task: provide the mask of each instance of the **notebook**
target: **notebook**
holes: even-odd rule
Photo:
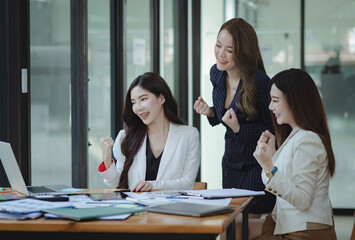
[[[234,211],[235,210],[231,207],[227,206],[223,206],[203,204],[184,202],[176,202],[172,203],[145,208],[145,209],[150,212],[154,212],[172,214],[190,216],[197,217],[201,217],[221,214],[230,213]]]
[[[69,186],[65,185],[56,185],[34,186],[30,186],[26,187],[24,180],[13,152],[10,143],[0,141],[0,160],[2,163],[6,174],[12,189],[23,194],[27,196],[38,196],[47,194],[54,195],[68,194],[68,190],[74,189]]]
[[[103,207],[97,207],[95,208],[64,208],[46,209],[42,210],[42,211],[62,217],[75,220],[78,221],[94,219],[101,217],[117,215],[125,214],[129,214],[141,212],[144,212],[145,210],[141,208],[137,208]]]

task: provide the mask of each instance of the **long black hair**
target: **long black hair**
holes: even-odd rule
[[[128,188],[128,172],[133,162],[135,156],[141,147],[147,132],[147,127],[137,115],[133,112],[131,100],[131,92],[134,87],[139,86],[152,93],[158,98],[161,94],[165,99],[164,105],[163,103],[164,114],[169,121],[176,124],[185,124],[184,120],[178,116],[178,106],[177,102],[173,96],[171,91],[165,80],[158,74],[151,72],[146,72],[135,79],[131,84],[127,92],[123,112],[123,120],[125,124],[125,136],[121,143],[121,150],[126,159],[125,160],[123,171],[122,171],[119,184],[117,188]]]
[[[314,132],[320,137],[326,149],[328,160],[328,170],[331,176],[333,176],[335,169],[335,159],[332,147],[330,135],[325,112],[319,92],[313,80],[307,72],[299,69],[289,69],[276,74],[271,80],[270,87],[274,84],[284,95],[285,97],[296,124],[298,126],[302,129]],[[286,124],[280,125],[277,124],[275,116],[272,113],[272,118],[274,126],[277,142],[280,147],[292,130],[290,126]]]
[[[258,90],[256,86],[255,79],[256,73],[258,69],[266,74],[265,69],[260,51],[257,35],[253,27],[242,18],[233,18],[222,25],[218,34],[223,30],[227,30],[232,35],[233,41],[233,48],[234,60],[241,73],[242,85],[242,89],[238,93],[238,108],[246,115],[248,120],[254,119],[257,115]]]

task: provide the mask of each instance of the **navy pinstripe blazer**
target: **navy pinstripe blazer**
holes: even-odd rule
[[[266,130],[273,132],[271,117],[268,107],[269,103],[269,78],[266,74],[259,70],[257,71],[255,80],[258,91],[258,98],[257,107],[258,115],[253,120],[249,121],[246,120],[246,116],[239,110],[235,100],[236,100],[237,92],[235,95],[233,100],[228,109],[231,108],[236,112],[240,126],[240,130],[237,134],[223,122],[222,118],[225,112],[226,86],[225,80],[227,72],[223,71],[219,71],[216,65],[213,65],[210,71],[210,79],[213,85],[213,90],[212,94],[213,104],[212,110],[216,113],[214,118],[209,118],[209,122],[213,126],[221,123],[225,126],[227,130],[225,134],[225,152],[223,160],[223,164],[228,166],[237,170],[247,169],[258,164],[255,158],[252,156],[262,132]],[[238,92],[242,85],[242,81],[240,81],[237,91]]]

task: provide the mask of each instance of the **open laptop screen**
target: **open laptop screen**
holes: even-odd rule
[[[75,193],[78,191],[71,191],[76,190],[66,185],[54,185],[36,186],[32,186],[26,187],[24,180],[13,152],[10,143],[0,141],[0,159],[4,167],[5,172],[7,176],[12,189],[21,193],[27,196],[31,195],[32,196],[47,194],[54,195],[59,195],[64,194]],[[71,190],[69,192],[63,190]]]

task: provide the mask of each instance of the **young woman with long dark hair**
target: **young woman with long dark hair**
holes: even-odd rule
[[[253,235],[261,235],[258,239],[297,239],[308,240],[327,239],[332,240],[336,239],[333,220],[332,208],[329,196],[329,180],[335,170],[335,160],[325,113],[320,95],[314,81],[305,71],[298,69],[291,69],[280,72],[271,79],[271,101],[269,108],[272,112],[272,117],[274,124],[275,136],[268,131],[264,132],[259,139],[254,155],[263,169],[262,178],[265,185],[265,190],[276,196],[276,204],[272,214],[268,215],[263,225],[259,229],[251,224],[249,228],[254,231]],[[275,143],[279,147],[276,152]]]
[[[244,20],[240,18],[235,18],[226,22],[222,25],[218,34],[214,50],[216,60],[216,64],[211,67],[210,73],[210,77],[213,87],[212,97],[213,101],[213,107],[209,107],[202,97],[199,97],[194,104],[194,108],[197,113],[207,116],[210,124],[214,126],[221,123],[226,127],[225,140],[225,149],[222,161],[222,182],[223,188],[239,188],[260,191],[265,189],[260,176],[261,168],[253,155],[256,145],[261,133],[266,130],[273,131],[271,117],[268,108],[268,89],[270,79],[266,74],[258,43],[258,38],[252,26]],[[275,202],[275,198],[271,193],[267,193],[263,196],[256,196],[251,202],[249,206],[250,218],[260,218],[261,214],[271,212]]]
[[[185,125],[184,121],[178,116],[178,105],[172,94],[170,89],[164,79],[157,74],[149,72],[139,76],[133,81],[128,90],[125,101],[123,113],[123,118],[125,125],[124,130],[120,131],[115,141],[110,136],[100,138],[103,161],[99,167],[99,171],[103,177],[106,184],[112,188],[128,188],[132,191],[149,191],[153,189],[192,189],[198,171],[200,159],[200,153],[199,134],[196,128]],[[118,160],[116,164],[111,158],[111,150],[113,146],[113,156]]]

